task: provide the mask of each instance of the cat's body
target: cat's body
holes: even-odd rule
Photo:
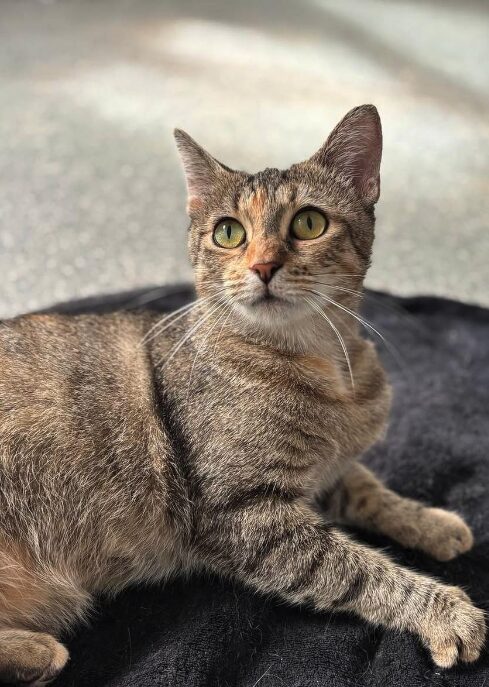
[[[172,317],[163,326],[148,312],[74,317],[35,315],[4,322],[0,333],[0,680],[42,680],[55,676],[67,659],[65,649],[44,631],[55,635],[87,613],[96,593],[117,591],[133,582],[160,580],[179,571],[204,568],[227,574],[265,593],[271,592],[291,602],[310,602],[318,609],[351,610],[370,621],[419,633],[440,666],[477,659],[484,636],[484,618],[461,590],[445,586],[395,565],[385,555],[356,543],[331,524],[332,520],[363,524],[446,561],[472,545],[471,532],[457,515],[425,507],[391,493],[355,460],[384,433],[391,394],[373,345],[360,337],[355,315],[373,236],[373,204],[378,194],[374,154],[361,164],[369,173],[359,186],[344,174],[323,170],[317,159],[282,173],[272,169],[254,176],[229,171],[179,134],[189,181],[189,208],[193,224],[190,245],[201,299],[197,306]],[[328,228],[304,246],[288,237],[289,221],[301,207],[318,206],[328,217]],[[247,241],[223,250],[209,239],[221,216],[236,217],[249,224]],[[335,132],[341,143],[353,121],[356,138],[377,125],[372,108],[358,108]],[[327,285],[342,309],[324,318],[313,285]],[[293,282],[296,296],[302,288],[307,311],[296,311],[289,293]],[[321,513],[315,502],[324,495],[329,512]],[[223,259],[222,275],[215,276],[216,260]],[[234,289],[227,300],[221,292]]]
[[[351,357],[357,389],[353,399],[348,375],[339,363],[316,356],[294,355],[244,341],[223,330],[211,361],[202,354],[201,346],[212,325],[200,332],[183,353],[160,371],[157,365],[197,318],[187,315],[161,340],[141,344],[156,319],[146,313],[120,313],[102,316],[33,315],[12,320],[0,326],[0,444],[2,448],[1,496],[2,527],[10,539],[62,576],[64,568],[85,600],[86,590],[111,591],[143,578],[156,579],[184,565],[199,565],[199,557],[192,558],[191,543],[208,509],[224,509],[255,490],[285,491],[311,501],[338,482],[350,462],[382,435],[387,415],[389,392],[373,346],[362,339]],[[51,620],[53,630],[64,621],[58,611]],[[65,358],[66,346],[76,355]],[[30,518],[18,517],[27,509]],[[40,622],[46,626],[45,608]]]

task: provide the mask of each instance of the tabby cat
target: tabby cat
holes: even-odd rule
[[[471,549],[472,532],[458,515],[395,495],[356,459],[384,434],[391,393],[373,345],[360,336],[357,311],[374,235],[374,205],[378,199],[382,136],[377,109],[367,104],[349,112],[314,156],[285,170],[267,169],[254,175],[233,170],[214,159],[181,130],[174,132],[188,181],[189,249],[195,272],[198,300],[162,320],[152,311],[76,316],[33,314],[2,322],[0,337],[0,681],[38,685],[55,678],[69,657],[58,637],[89,611],[95,597],[140,581],[155,582],[179,571],[207,570],[225,574],[262,593],[270,593],[293,604],[310,603],[319,611],[350,611],[369,622],[418,634],[440,668],[477,660],[485,637],[484,616],[463,591],[397,565],[385,554],[353,540],[333,523],[350,523],[375,530],[445,562]],[[319,497],[328,509],[316,507]]]

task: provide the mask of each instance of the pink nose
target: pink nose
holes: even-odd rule
[[[268,284],[271,280],[274,274],[282,267],[282,263],[272,262],[268,262],[264,263],[256,263],[249,268],[256,273],[265,284]]]

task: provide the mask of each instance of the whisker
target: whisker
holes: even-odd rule
[[[150,336],[153,332],[156,329],[166,321],[170,319],[179,313],[183,311],[185,312],[197,304],[200,301],[194,301],[184,305],[172,312],[165,315],[156,322],[146,333],[142,338],[139,344],[140,345],[148,341]]]
[[[197,347],[196,353],[191,367],[187,389],[187,401],[189,396],[191,387],[191,383],[194,369],[197,359],[200,354],[206,347],[208,341],[214,329],[217,325],[228,312],[225,302],[220,304],[224,311],[217,316],[216,321],[212,324],[203,341],[201,345]],[[232,307],[232,304],[228,305],[230,311]]]
[[[215,354],[216,348],[218,343],[224,327],[227,323],[231,314],[232,314],[234,307],[234,299],[230,304],[229,310],[227,315],[222,324],[215,342],[213,350],[213,355]]]
[[[179,341],[171,350],[168,358],[159,361],[159,365],[163,364],[164,368],[176,354],[184,344],[196,330],[200,328],[204,322],[208,320],[213,313],[220,308],[223,302],[226,297],[221,295],[222,301],[217,302],[219,303],[207,313],[201,317],[199,319],[183,337]]]
[[[426,336],[426,328],[421,325],[418,320],[407,312],[402,307],[382,302],[382,299],[375,295],[366,291],[358,291],[320,281],[308,279],[309,283],[321,284],[326,286],[329,288],[359,296],[374,303],[384,309],[394,313],[403,318],[414,328]]]
[[[127,309],[139,308],[147,304],[163,298],[168,294],[168,288],[165,286],[159,286],[149,290],[145,290],[138,295],[133,297],[124,307]],[[172,295],[188,294],[188,288],[182,288],[181,292],[177,290],[172,290]]]
[[[401,367],[404,367],[404,361],[394,345],[390,342],[370,323],[352,310],[330,298],[318,290],[312,289],[306,289],[309,291],[319,296],[332,305],[344,311],[355,319],[366,328],[368,328],[378,336],[382,341],[391,354]]]
[[[305,299],[309,304],[312,307],[326,320],[335,333],[342,348],[348,368],[349,373],[351,382],[352,390],[354,390],[354,382],[352,369],[348,352],[346,345],[342,336],[337,328],[316,301],[311,298],[306,297],[305,295]]]
[[[159,335],[169,327],[173,325],[192,310],[218,298],[219,294],[215,294],[215,295],[197,299],[197,300],[183,306],[165,316],[159,320],[152,326],[141,340],[139,345],[147,343]],[[163,325],[167,322],[166,326]],[[172,320],[169,323],[168,320]]]
[[[365,273],[349,273],[337,272],[339,273],[333,272],[315,272],[314,274],[309,276],[331,276],[336,278],[349,277],[365,277]],[[308,276],[310,275],[305,275]]]
[[[314,284],[319,284],[327,286],[329,288],[352,294],[352,295],[361,296],[367,295],[364,292],[343,287],[330,284],[326,282],[308,279],[307,282]]]

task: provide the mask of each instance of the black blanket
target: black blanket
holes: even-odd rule
[[[306,609],[288,607],[277,600],[259,596],[230,581],[196,577],[190,580],[176,580],[161,587],[129,590],[114,601],[102,600],[89,628],[78,628],[74,636],[65,640],[71,651],[71,662],[58,681],[59,687],[282,687],[392,686],[489,687],[489,653],[486,648],[478,664],[443,671],[434,667],[427,652],[413,636],[374,628],[347,614],[318,614]],[[436,298],[401,299],[369,291],[363,312],[391,343],[390,348],[379,340],[379,349],[394,386],[394,404],[388,437],[364,458],[398,493],[461,512],[473,529],[476,543],[472,552],[447,564],[436,563],[424,555],[400,548],[388,540],[355,531],[352,535],[389,551],[396,560],[452,584],[462,585],[479,606],[489,610],[489,311]],[[165,289],[86,301],[57,307],[58,312],[101,312],[121,307],[151,307],[163,310],[176,308],[192,297],[189,289]]]

